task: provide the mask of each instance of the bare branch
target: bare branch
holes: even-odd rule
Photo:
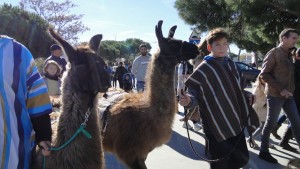
[[[84,25],[81,20],[83,16],[82,14],[70,14],[70,9],[71,9],[78,6],[74,4],[69,0],[65,0],[64,2],[58,3],[60,2],[55,2],[51,0],[21,0],[19,4],[22,9],[32,12],[36,13],[52,25],[59,34],[66,40],[72,43],[78,43],[78,33],[81,33],[90,29]]]

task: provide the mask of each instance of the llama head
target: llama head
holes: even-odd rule
[[[176,39],[173,38],[177,26],[173,26],[169,31],[169,34],[167,38],[163,37],[162,29],[162,25],[163,21],[161,19],[156,26],[155,30],[156,32],[156,37],[157,37],[160,50],[160,52],[162,55],[169,56],[176,56],[178,62],[196,58],[196,57],[199,53],[197,46],[188,42]]]
[[[70,63],[70,67],[67,73],[71,76],[73,88],[77,92],[83,92],[92,94],[96,94],[99,92],[106,92],[110,86],[110,80],[108,72],[105,70],[107,66],[104,61],[100,56],[96,54],[96,50],[97,50],[102,39],[102,35],[100,34],[93,36],[89,42],[89,46],[80,46],[76,48],[72,47],[72,45],[67,42],[52,29],[50,27],[49,31],[54,40],[61,45],[65,52],[67,56]]]

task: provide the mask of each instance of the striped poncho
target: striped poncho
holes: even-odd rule
[[[52,108],[45,84],[36,67],[32,55],[24,46],[10,38],[6,37],[0,37],[0,104],[0,169],[26,169],[30,168],[31,152],[33,145],[34,137],[34,132],[32,127],[31,118],[48,113],[51,113]]]
[[[194,101],[198,102],[204,127],[208,131],[219,141],[222,141],[235,136],[242,132],[243,127],[246,126],[252,128],[252,130],[259,126],[259,122],[255,112],[251,112],[250,114],[254,113],[254,117],[252,119],[252,114],[248,119],[249,111],[249,106],[240,84],[240,77],[235,64],[232,60],[226,57],[223,59],[221,63],[210,56],[207,56],[202,63],[198,66],[196,71],[189,77],[185,84],[188,86],[189,92],[191,88],[194,92],[192,93]]]

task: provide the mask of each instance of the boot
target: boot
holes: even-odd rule
[[[284,134],[282,139],[280,143],[279,142],[279,146],[280,146],[284,149],[285,149],[289,151],[296,152],[297,154],[297,149],[294,148],[288,144],[289,140],[293,137],[293,133],[291,127],[288,127]]]
[[[268,162],[277,164],[279,162],[273,157],[272,156],[269,152],[264,152],[260,151],[259,154],[259,158],[260,158]]]
[[[281,125],[280,124],[276,124],[276,125],[273,129],[271,133],[272,133],[272,134],[276,139],[281,140],[281,138],[277,133],[278,130]]]

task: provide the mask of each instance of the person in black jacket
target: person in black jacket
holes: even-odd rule
[[[294,72],[295,82],[295,86],[294,97],[298,111],[299,113],[300,109],[300,49],[299,47],[296,51],[295,49],[295,53],[293,54],[295,58],[293,59],[295,59],[294,66]]]
[[[127,70],[123,65],[123,62],[119,62],[119,65],[116,70],[114,77],[115,78],[117,79],[119,83],[119,87],[123,89],[123,75],[129,72]]]

